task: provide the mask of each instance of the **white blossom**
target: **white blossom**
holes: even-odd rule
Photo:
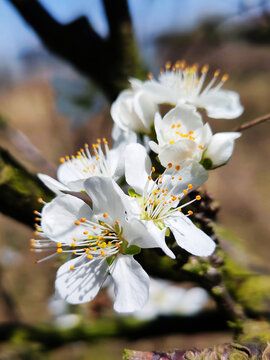
[[[158,112],[155,117],[155,130],[157,138],[157,143],[152,141],[148,144],[152,150],[157,153],[160,161],[164,167],[168,167],[168,164],[181,165],[184,161],[189,160],[203,164],[205,168],[210,169],[223,165],[228,162],[233,152],[235,139],[239,138],[241,134],[237,132],[218,133],[214,135],[208,123],[204,124],[200,115],[192,105],[178,105],[168,112],[162,119]]]
[[[83,184],[86,179],[93,176],[99,176],[110,177],[117,181],[124,175],[124,150],[128,143],[136,142],[136,134],[132,132],[124,133],[115,129],[115,141],[113,149],[109,149],[108,143],[106,139],[97,139],[97,143],[92,145],[92,154],[87,143],[86,145],[77,152],[77,156],[68,156],[60,158],[61,164],[57,171],[57,177],[58,181],[47,175],[43,174],[38,174],[38,176],[45,185],[58,195],[65,191],[83,191]]]
[[[157,80],[151,79],[144,83],[142,89],[146,91],[155,99],[156,103],[166,103],[174,105],[180,102],[194,105],[198,108],[202,108],[206,110],[208,116],[214,118],[220,118],[231,119],[236,118],[242,114],[243,108],[240,103],[239,96],[236,92],[221,89],[223,85],[228,79],[228,74],[224,74],[219,80],[220,70],[215,71],[211,80],[206,83],[206,77],[209,69],[208,65],[203,66],[199,73],[198,65],[186,66],[185,62],[178,62],[173,66],[169,63],[166,64],[165,71],[160,74]]]
[[[187,215],[182,214],[182,209],[196,200],[201,200],[199,195],[193,200],[181,205],[179,203],[189,191],[205,182],[207,178],[207,173],[200,164],[187,160],[182,168],[178,165],[173,168],[166,169],[163,174],[160,174],[154,182],[151,175],[156,171],[151,165],[151,161],[144,147],[139,144],[130,144],[126,150],[126,160],[125,167],[126,181],[131,187],[135,191],[134,196],[137,201],[132,203],[134,214],[145,223],[145,225],[150,233],[154,232],[165,240],[166,228],[171,230],[178,245],[187,251],[194,255],[203,256],[208,256],[212,254],[215,248],[215,244],[213,240],[193,224],[191,220],[187,217],[193,213],[190,210]],[[162,248],[169,256],[173,257],[170,249]]]
[[[61,297],[71,304],[85,303],[92,300],[98,293],[108,275],[110,275],[114,283],[115,293],[114,309],[119,312],[132,312],[143,307],[148,298],[149,278],[141,266],[132,256],[141,249],[139,247],[148,247],[148,242],[157,242],[147,230],[143,222],[132,216],[131,206],[129,198],[111,178],[103,177],[92,177],[85,181],[84,187],[93,204],[93,209],[81,199],[71,195],[60,195],[44,206],[41,215],[41,225],[36,227],[41,238],[30,240],[34,251],[54,250],[52,254],[39,261],[43,261],[59,254],[67,254],[70,259],[59,268],[57,272],[55,287]]]
[[[154,119],[155,114],[158,109],[157,104],[153,100],[151,94],[143,90],[142,86],[142,82],[136,79],[131,79],[131,88],[121,92],[115,101],[112,105],[111,110],[111,114],[112,118],[117,125],[122,129],[126,131],[129,130],[144,134],[151,134],[151,126],[153,125]]]

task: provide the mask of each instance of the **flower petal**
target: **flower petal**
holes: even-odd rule
[[[45,174],[39,174],[41,173],[37,174],[38,178],[51,190],[56,194],[59,195],[63,194],[62,193],[62,191],[69,191],[71,190],[60,182]]]
[[[170,162],[174,165],[178,165],[182,163],[184,161],[188,159],[193,159],[199,161],[201,156],[201,152],[197,145],[194,141],[187,139],[183,139],[185,140],[180,140],[172,144],[166,145],[161,148],[158,156],[161,163],[164,167],[167,167]]]
[[[115,297],[114,310],[118,312],[128,313],[133,312],[142,308],[146,303],[148,299],[149,293],[149,285],[150,281],[148,276],[141,266],[132,256],[124,255],[118,255],[114,263],[112,264],[110,272],[114,282],[115,286]]]
[[[188,252],[194,255],[199,256],[208,256],[212,254],[216,246],[214,241],[207,235],[192,223],[193,222],[180,212],[177,216],[171,217],[166,219],[165,223],[172,231],[176,241],[180,247],[184,249]]]
[[[58,180],[67,186],[69,190],[81,192],[83,189],[83,183],[87,175],[83,175],[85,170],[85,167],[79,159],[73,159],[71,162],[67,161],[60,165],[57,171],[57,176]]]
[[[108,265],[105,259],[99,260],[89,260],[86,255],[81,257],[73,259],[65,263],[58,269],[56,277],[55,286],[60,296],[66,301],[71,304],[79,304],[91,301],[96,296],[100,289],[108,274]],[[71,266],[75,266],[73,270],[69,270]]]
[[[125,174],[127,183],[134,189],[137,193],[142,194],[149,175],[151,171],[151,161],[145,149],[142,145],[133,143],[127,146],[126,150],[125,163]]]
[[[57,197],[49,203],[44,206],[42,210],[42,217],[41,224],[42,230],[47,237],[57,242],[65,243],[70,245],[73,241],[73,238],[76,238],[82,234],[82,226],[77,226],[73,223],[82,218],[86,218],[88,219],[92,217],[92,211],[90,207],[83,201],[75,196],[69,195],[56,196]]]
[[[217,90],[213,89],[208,91],[205,95],[199,96],[199,97],[196,103],[199,106],[205,108],[209,117],[216,118],[233,119],[239,117],[243,112],[243,107],[240,102],[239,96],[236,92],[224,90]]]
[[[126,218],[127,212],[130,208],[128,197],[115,182],[113,179],[106,177],[91,177],[84,182],[84,186],[86,191],[90,197],[93,203],[93,209],[95,213],[108,213],[112,219],[117,220],[121,223],[126,222]]]
[[[226,164],[232,155],[234,148],[234,144],[235,140],[241,136],[241,133],[237,132],[221,132],[223,133],[218,133],[213,136],[203,158],[206,159],[210,159],[212,163],[212,168]]]
[[[137,115],[141,120],[143,124],[149,131],[154,122],[154,118],[156,111],[157,113],[158,107],[156,103],[155,104],[150,94],[144,91],[139,91],[135,94],[134,99],[134,109]]]

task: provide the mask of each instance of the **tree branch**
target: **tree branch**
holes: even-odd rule
[[[43,198],[46,202],[52,199],[53,195],[41,182],[37,177],[31,174],[23,167],[6,151],[0,148],[0,191],[1,195],[0,208],[0,212],[12,217],[21,222],[32,227],[34,226],[34,210],[41,210],[42,205],[36,201],[39,198]]]
[[[145,352],[125,349],[123,355],[123,360],[208,360],[212,359],[233,360],[246,360],[250,359],[255,360],[265,360],[269,359],[270,353],[270,345],[266,343],[257,345],[251,344],[245,344],[245,345],[235,343],[225,344],[217,345],[211,348],[207,348],[202,350],[195,349],[185,350],[177,350],[166,353],[162,352]]]
[[[270,120],[270,114],[267,114],[263,116],[255,119],[253,120],[243,124],[233,129],[232,131],[242,131],[248,129],[252,127],[260,124],[264,122],[266,122]]]
[[[141,78],[147,76],[139,58],[138,53],[130,22],[126,22],[123,27],[124,20],[129,18],[128,8],[124,1],[117,0],[117,7],[114,6],[116,2],[106,2],[106,7],[107,15],[111,32],[111,36],[107,39],[101,38],[93,29],[85,16],[81,17],[68,24],[62,25],[55,20],[37,0],[9,0],[15,7],[26,21],[35,31],[43,42],[52,52],[68,61],[80,71],[90,77],[104,92],[110,100],[115,99],[119,92],[128,86],[128,77],[133,76]]]

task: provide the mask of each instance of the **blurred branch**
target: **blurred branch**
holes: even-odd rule
[[[91,341],[102,338],[119,338],[134,339],[145,338],[153,336],[166,335],[176,333],[197,333],[207,331],[224,331],[228,330],[225,318],[221,312],[214,311],[199,314],[193,317],[179,316],[161,317],[154,320],[143,320],[127,317],[106,318],[97,320],[92,320],[72,328],[63,329],[56,326],[42,324],[33,326],[20,323],[4,323],[0,324],[0,342],[12,341],[14,339],[21,342],[37,342],[43,345],[47,350],[60,347],[64,344],[79,341]]]
[[[37,0],[9,0],[19,12],[28,24],[32,27],[49,50],[68,61],[80,71],[90,77],[104,92],[110,100],[116,98],[119,92],[127,87],[128,77],[133,76],[141,78],[145,77],[146,73],[139,59],[137,48],[133,34],[127,3],[125,0],[110,1],[104,0],[104,4],[111,34],[107,39],[104,39],[95,32],[86,17],[82,16],[67,24],[61,24],[55,20]]]
[[[31,142],[28,137],[19,130],[14,128],[8,124],[8,121],[4,117],[0,115],[0,135],[9,140],[10,142],[16,149],[25,159],[30,161],[34,165],[36,165],[39,170],[52,176],[55,176],[57,167],[46,159],[40,152]]]
[[[260,124],[264,122],[266,122],[270,120],[270,114],[267,114],[263,116],[255,119],[246,123],[243,124],[233,129],[232,131],[242,131],[250,128]]]
[[[123,360],[208,360],[212,359],[233,360],[246,360],[250,359],[255,360],[265,360],[269,359],[270,353],[270,345],[266,343],[257,345],[251,344],[245,344],[245,345],[234,343],[227,344],[223,344],[217,345],[211,348],[207,348],[202,350],[195,349],[185,350],[177,350],[166,353],[162,352],[145,352],[133,350],[124,350],[123,356]]]
[[[0,208],[0,212],[12,217],[21,222],[32,227],[34,226],[34,217],[33,210],[41,210],[42,204],[37,202],[37,198],[42,198],[46,201],[49,201],[53,195],[41,182],[37,177],[31,174],[11,156],[8,152],[1,148],[0,149],[0,191],[1,195]]]

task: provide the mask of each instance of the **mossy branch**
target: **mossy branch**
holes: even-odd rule
[[[166,353],[162,352],[144,352],[125,349],[123,355],[123,360],[249,360],[247,359],[256,360],[268,360],[270,357],[270,346],[266,343],[262,345],[257,346],[253,344],[246,344],[244,345],[236,343],[225,344],[217,345],[211,348],[207,348],[202,350],[195,349],[185,350],[177,350]]]
[[[11,156],[8,152],[1,148],[0,149],[0,191],[1,195],[0,208],[0,212],[13,218],[33,228],[35,220],[34,210],[41,210],[42,205],[36,201],[39,197],[45,200],[43,201],[48,201],[52,199],[53,195],[39,180],[38,178],[30,173]]]

